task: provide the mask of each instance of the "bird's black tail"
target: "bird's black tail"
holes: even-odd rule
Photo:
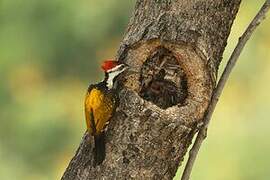
[[[94,158],[94,166],[100,165],[102,163],[105,158],[105,136],[104,132],[99,135],[94,136],[95,146],[93,150]]]

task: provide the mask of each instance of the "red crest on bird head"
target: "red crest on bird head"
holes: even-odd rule
[[[101,66],[102,69],[106,72],[112,69],[118,65],[119,65],[119,62],[114,60],[108,59],[110,60],[107,60],[103,61],[102,65]]]

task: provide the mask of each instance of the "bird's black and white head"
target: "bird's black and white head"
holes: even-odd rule
[[[107,60],[102,63],[102,66],[101,66],[105,73],[105,77],[104,81],[106,82],[106,85],[108,89],[112,89],[113,87],[114,80],[116,77],[127,69],[127,66],[124,64],[119,63],[118,61],[111,60]]]

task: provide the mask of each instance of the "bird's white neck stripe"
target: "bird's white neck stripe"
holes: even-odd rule
[[[108,89],[112,89],[113,87],[113,82],[115,77],[121,73],[122,72],[116,71],[115,72],[111,72],[108,74],[108,78],[106,82],[108,84],[106,84],[108,88]]]
[[[106,83],[108,89],[112,89],[113,87],[113,82],[116,76],[117,76],[127,69],[122,63],[121,65],[119,65],[113,68],[106,73],[108,73],[108,77]]]

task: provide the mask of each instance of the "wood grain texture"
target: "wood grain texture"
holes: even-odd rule
[[[201,124],[203,116],[208,106],[216,81],[216,75],[233,21],[238,10],[241,0],[137,0],[134,12],[117,55],[118,59],[131,67],[129,71],[118,78],[118,91],[120,99],[120,105],[110,123],[106,135],[106,158],[102,165],[94,168],[92,164],[93,158],[91,154],[93,147],[92,138],[85,134],[77,151],[67,168],[62,178],[63,180],[110,179],[172,179],[182,161],[196,131]],[[184,71],[187,81],[188,94],[185,102],[163,109],[150,102],[145,100],[139,96],[142,87],[141,76],[142,67],[146,62],[160,47],[167,49],[176,60],[176,65]],[[165,68],[167,75],[170,71]]]

